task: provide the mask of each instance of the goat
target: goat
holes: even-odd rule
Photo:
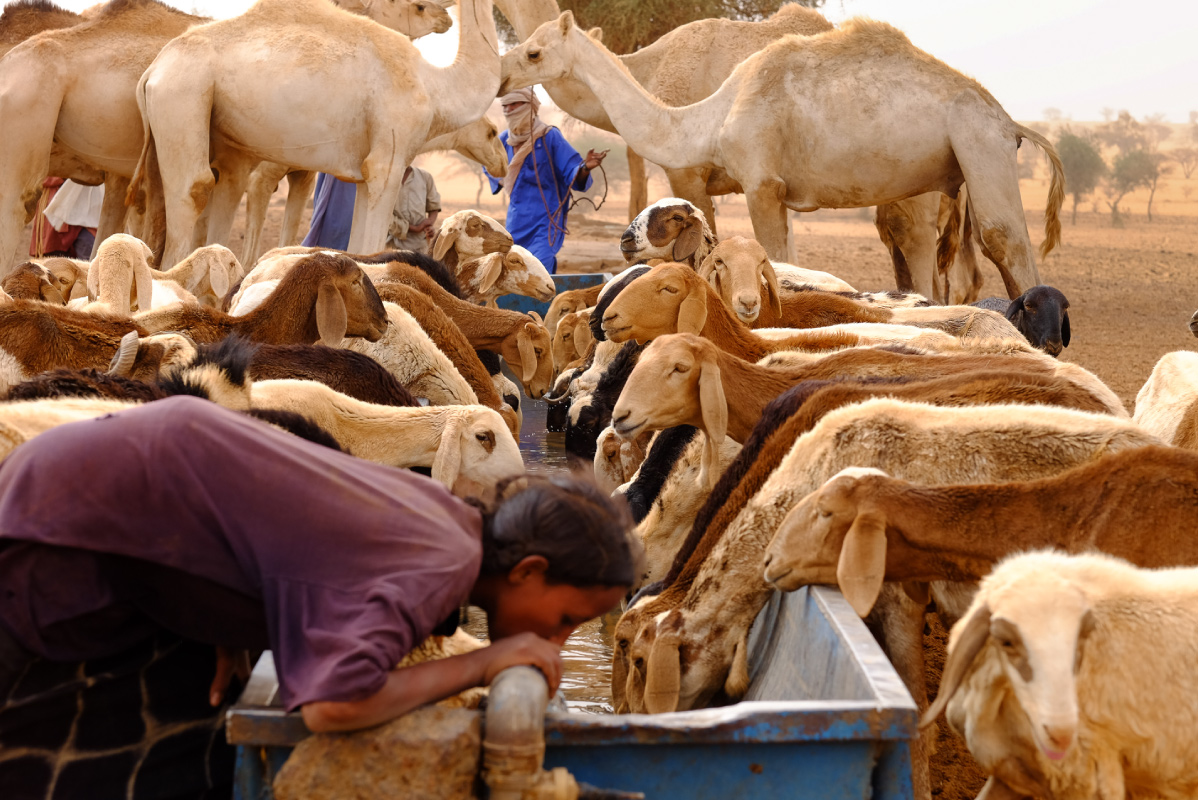
[[[1168,443],[1176,444],[1189,408],[1198,400],[1198,354],[1191,351],[1177,351],[1164,354],[1154,366],[1149,377],[1136,395],[1133,419],[1144,428]]]
[[[0,287],[11,299],[34,300],[65,307],[66,301],[59,287],[60,281],[48,268],[28,260],[17,267],[0,281]]]
[[[965,617],[953,628],[940,693],[922,723],[929,726],[943,710],[951,726],[961,732],[980,766],[991,775],[980,796],[1066,799],[1187,798],[1198,792],[1198,744],[1190,734],[1198,678],[1191,669],[1198,618],[1198,569],[1145,570],[1102,553],[1075,555],[1035,551],[1006,559],[983,581]]]
[[[1070,344],[1071,332],[1068,310],[1070,303],[1062,291],[1050,286],[1038,285],[1031,288],[1012,301],[1001,298],[989,298],[970,304],[976,307],[1002,313],[1033,347],[1043,350],[1056,357]]]
[[[995,563],[1013,552],[1050,547],[1073,553],[1096,550],[1123,558],[1141,567],[1163,567],[1198,563],[1198,455],[1174,448],[1150,446],[1114,453],[1059,474],[1028,481],[992,485],[922,486],[875,471],[837,475],[804,499],[785,517],[765,555],[765,580],[786,592],[807,584],[842,582],[842,590],[862,615],[872,607],[883,582],[976,581],[988,573]]]
[[[496,298],[506,294],[517,294],[531,297],[543,302],[551,301],[556,293],[556,288],[552,278],[538,258],[525,248],[514,245],[507,253],[490,253],[459,263],[456,275],[465,293],[465,299],[494,308],[498,307]]]
[[[254,405],[292,411],[308,417],[330,433],[350,453],[367,460],[398,467],[424,466],[432,468],[432,477],[461,496],[482,493],[503,478],[523,471],[523,464],[517,444],[498,413],[482,406],[453,406],[398,408],[360,402],[313,381],[279,380],[257,382],[253,388]]]
[[[354,261],[343,255],[317,253],[302,257],[265,302],[251,313],[237,317],[203,306],[171,306],[140,313],[134,319],[147,331],[185,330],[198,342],[216,342],[235,332],[253,341],[274,344],[310,344],[318,340],[329,346],[338,346],[345,336],[358,336],[377,342],[387,330],[387,315],[374,286]]]
[[[501,224],[492,218],[473,210],[462,210],[443,219],[431,243],[432,257],[456,273],[460,263],[490,253],[507,253],[513,246],[512,237]]]

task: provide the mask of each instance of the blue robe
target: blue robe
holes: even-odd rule
[[[322,247],[344,251],[348,249],[357,189],[357,184],[341,181],[328,174],[318,173],[315,191],[314,207],[309,230],[302,243],[305,247]]]
[[[541,261],[550,273],[556,272],[556,255],[563,245],[571,187],[583,192],[591,187],[593,181],[589,174],[579,174],[584,159],[565,139],[558,129],[552,128],[536,142],[532,153],[525,159],[512,191],[505,224],[515,243],[528,249]],[[509,131],[499,134],[510,163],[514,150],[508,143]],[[493,195],[501,190],[502,182],[488,174]]]

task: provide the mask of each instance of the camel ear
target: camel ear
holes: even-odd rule
[[[954,644],[948,652],[937,697],[925,713],[920,723],[920,730],[932,725],[944,710],[960,685],[973,662],[989,637],[990,623],[990,612],[987,605],[982,604],[958,624],[961,631]]]
[[[561,14],[558,21],[560,30],[563,36],[567,34],[575,27],[575,20],[572,11],[567,10]]]
[[[707,300],[706,283],[692,286],[686,297],[682,301],[679,308],[676,325],[677,333],[685,333],[700,334],[706,322],[707,312]]]
[[[461,460],[461,434],[465,419],[458,414],[452,412],[442,431],[437,451],[434,458],[431,470],[431,475],[433,479],[441,483],[451,490],[460,472]]]
[[[331,347],[339,347],[347,331],[348,324],[347,309],[338,287],[330,283],[324,283],[319,288],[315,310],[317,329],[321,343]]]
[[[439,231],[435,236],[433,242],[433,258],[439,261],[444,261],[445,255],[453,246],[456,242],[459,235],[459,231],[456,227],[446,231]]]
[[[747,635],[740,639],[735,646],[732,662],[724,687],[725,694],[732,700],[736,701],[742,698],[749,688],[750,676],[748,661],[748,644]]]
[[[886,520],[875,513],[858,511],[843,543],[837,568],[837,580],[842,593],[856,612],[863,618],[868,614],[876,601],[884,580],[886,555]]]
[[[480,288],[480,292],[489,292],[503,274],[504,262],[504,258],[490,258],[485,260],[481,277]]]
[[[526,385],[531,381],[536,372],[538,366],[535,351],[528,328],[531,323],[527,323],[517,332],[517,345],[522,364],[522,380]]]
[[[706,441],[701,468],[700,482],[706,486],[712,486],[718,478],[720,449],[727,432],[728,422],[728,411],[726,397],[723,389],[721,372],[717,362],[713,358],[704,361],[701,366],[699,381],[699,395],[701,416],[705,430]]]
[[[587,31],[587,36],[596,41],[602,43],[603,33],[601,27],[593,27]]]
[[[681,669],[679,647],[679,643],[674,636],[663,637],[659,634],[651,649],[647,660],[644,696],[646,711],[650,713],[662,713],[676,711],[679,702]]]
[[[767,288],[768,300],[776,315],[781,316],[782,310],[779,285],[777,276],[769,259],[768,258],[763,261],[762,275],[765,279]]]
[[[682,262],[691,257],[699,248],[702,242],[702,226],[698,220],[693,218],[675,239],[672,249],[672,259],[677,262]]]

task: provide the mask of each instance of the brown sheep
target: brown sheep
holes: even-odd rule
[[[555,375],[565,371],[573,364],[582,364],[579,360],[588,358],[596,343],[589,324],[590,310],[584,309],[577,312],[570,312],[561,317],[558,327],[553,334],[552,349]]]
[[[322,345],[293,344],[285,345],[264,344],[257,347],[250,364],[250,377],[254,380],[300,379],[317,381],[343,394],[368,403],[402,407],[410,407],[419,405],[408,390],[385,368],[369,356],[341,348],[333,348]]]
[[[53,280],[65,300],[69,301],[78,297],[86,297],[86,281],[90,266],[90,262],[64,257],[48,257],[39,262],[53,274]]]
[[[1071,553],[1098,550],[1150,568],[1198,564],[1198,455],[1169,447],[1152,446],[1118,452],[1055,475],[1034,480],[990,485],[924,486],[878,473],[838,475],[808,496],[787,515],[765,554],[765,580],[787,592],[812,583],[839,583],[860,612],[872,607],[883,582],[979,581],[1001,559],[1017,551],[1052,548]]]
[[[588,288],[563,291],[554,297],[545,316],[545,324],[552,337],[555,333],[558,321],[566,314],[595,306],[604,284],[598,284]]]
[[[38,300],[58,306],[66,306],[66,301],[59,286],[59,279],[45,267],[34,262],[27,261],[17,267],[0,282],[0,288],[13,299]]]
[[[252,341],[273,344],[311,344],[318,341],[336,347],[345,336],[359,336],[376,342],[387,329],[386,311],[373,285],[354,261],[345,256],[328,253],[316,253],[303,258],[282,280],[273,294],[259,307],[245,316],[233,317],[210,307],[173,305],[138,314],[135,318],[138,324],[151,331],[186,330],[197,342],[212,343],[236,333]]]

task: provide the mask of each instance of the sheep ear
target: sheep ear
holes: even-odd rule
[[[628,670],[628,662],[626,650],[622,652],[618,644],[613,649],[611,672],[611,692],[613,711],[617,714],[626,713],[626,685],[629,677]]]
[[[42,283],[39,294],[42,300],[48,303],[65,306],[66,302],[58,288],[49,283]]]
[[[699,380],[699,392],[700,408],[706,439],[701,468],[701,484],[711,487],[719,477],[719,459],[720,449],[727,433],[728,421],[728,411],[726,397],[723,389],[721,372],[718,363],[713,359],[708,359],[702,363]]]
[[[98,296],[100,285],[100,274],[101,270],[98,264],[93,263],[87,273],[86,287],[89,301],[94,301]]]
[[[675,240],[672,249],[672,259],[677,262],[682,262],[694,255],[701,245],[703,233],[701,224],[698,220],[692,218],[688,225],[683,229]]]
[[[709,253],[707,257],[696,268],[696,272],[705,280],[711,282],[712,275],[715,273],[715,258],[714,254]]]
[[[902,588],[906,594],[912,601],[921,606],[927,606],[931,601],[930,584],[926,582],[909,581],[905,581],[901,583]]]
[[[137,296],[138,308],[143,311],[149,311],[152,307],[153,285],[153,278],[148,263],[144,260],[134,265],[134,285]]]
[[[456,227],[446,231],[439,231],[435,236],[433,242],[433,258],[439,261],[444,261],[445,255],[453,246],[456,242],[460,231]]]
[[[535,374],[538,366],[534,347],[527,329],[531,323],[527,323],[517,332],[517,344],[522,364],[522,380],[526,385],[531,381]]]
[[[748,661],[748,646],[747,635],[738,641],[735,647],[731,666],[724,685],[724,691],[728,698],[734,701],[740,700],[748,690],[750,682],[750,675]]]
[[[504,258],[489,258],[484,261],[484,270],[481,277],[480,292],[489,292],[500,278],[502,276],[504,268]]]
[[[1070,321],[1068,311],[1065,311],[1062,316],[1061,332],[1062,344],[1064,347],[1068,347],[1070,342]]]
[[[990,776],[977,796],[975,800],[1022,800],[1027,796],[1023,792],[1014,790],[1003,781],[993,776]]]
[[[1024,310],[1024,306],[1023,295],[1013,300],[1012,300],[1005,314],[1007,320],[1011,322],[1013,326],[1022,331],[1021,325],[1023,320]]]
[[[231,280],[231,268],[222,263],[216,263],[209,266],[209,281],[214,293],[218,300],[222,300],[229,291]]]
[[[763,262],[762,274],[766,282],[767,292],[770,305],[772,306],[776,315],[781,316],[782,312],[779,284],[775,271],[768,257]]]
[[[837,580],[842,593],[853,608],[862,618],[866,617],[876,601],[884,580],[886,555],[886,520],[874,513],[859,511],[844,539],[837,567]]]
[[[590,347],[594,342],[594,338],[589,325],[589,321],[584,320],[578,323],[575,328],[575,348],[580,356],[585,356]]]
[[[347,331],[348,322],[346,306],[337,286],[326,282],[319,287],[315,311],[317,327],[321,343],[331,347],[339,347]]]
[[[990,612],[987,605],[982,603],[971,614],[959,623],[961,632],[948,653],[937,698],[929,707],[920,722],[920,730],[933,724],[943,712],[963,680],[971,665],[989,637],[990,625]]]
[[[647,661],[644,696],[645,705],[647,713],[662,713],[676,711],[679,702],[681,665],[678,641],[670,636],[667,642],[659,635],[653,644]]]
[[[464,420],[460,415],[452,413],[443,428],[437,451],[434,458],[431,470],[431,475],[433,479],[441,483],[451,490],[459,475],[461,463],[461,436]]]
[[[634,713],[645,713],[645,693],[646,689],[643,676],[640,671],[634,669],[629,672],[624,703],[625,712]]]
[[[706,323],[707,311],[707,302],[706,283],[700,285],[692,286],[688,294],[681,302],[678,313],[676,327],[678,333],[686,333],[699,334]]]

